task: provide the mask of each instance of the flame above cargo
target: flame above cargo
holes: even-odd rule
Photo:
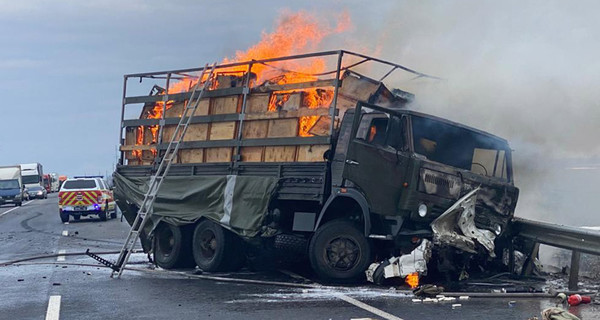
[[[273,32],[262,34],[261,41],[245,51],[237,51],[234,58],[225,58],[221,63],[226,64],[246,61],[266,59],[302,53],[316,49],[323,39],[330,35],[346,31],[350,25],[349,15],[345,13],[339,17],[336,27],[332,28],[320,22],[304,10],[296,13],[284,12],[280,18]],[[318,75],[326,70],[325,60],[318,58],[311,59],[287,61],[273,64],[253,64],[251,71],[253,76],[250,86],[275,85],[309,82],[318,80]],[[279,111],[284,103],[289,99],[289,94],[302,91],[302,105],[310,109],[324,107],[329,107],[333,99],[333,87],[327,89],[321,88],[311,88],[276,92],[270,100],[268,110],[273,112]],[[190,91],[199,81],[195,78],[187,77],[169,85],[168,94],[173,94]],[[173,101],[159,101],[141,117],[149,119],[162,119],[164,112],[173,106]],[[156,144],[158,141],[159,125],[148,127],[152,139],[144,139],[145,131],[143,126],[139,127],[137,134],[137,144]],[[320,116],[301,116],[299,120],[299,136],[313,136],[309,132],[318,120]],[[235,76],[242,80],[248,71],[246,65],[228,68],[219,69],[218,75],[222,75]],[[134,150],[134,156],[141,157],[141,150]],[[213,87],[219,87],[218,76]],[[150,149],[155,155],[157,150]],[[158,94],[165,94],[164,90]]]

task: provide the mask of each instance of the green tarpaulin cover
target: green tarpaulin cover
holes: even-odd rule
[[[162,184],[153,208],[153,215],[144,229],[145,235],[150,235],[155,226],[162,221],[178,226],[193,223],[202,217],[208,218],[242,236],[251,237],[258,235],[261,230],[263,220],[267,212],[269,201],[277,186],[278,178],[268,177],[226,175],[228,176],[190,176],[174,177],[168,176]],[[137,213],[137,209],[141,204],[148,189],[150,177],[126,177],[115,172],[113,178],[115,187],[114,195],[118,205],[128,222],[132,224]],[[149,247],[145,236],[141,238],[145,249]]]

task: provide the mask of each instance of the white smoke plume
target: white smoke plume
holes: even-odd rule
[[[357,36],[348,44],[369,43],[372,53],[391,61],[395,61],[422,72],[442,77],[444,81],[421,80],[396,82],[391,84],[415,93],[420,111],[448,118],[492,133],[507,139],[514,150],[513,157],[516,184],[522,190],[517,210],[517,216],[573,225],[600,225],[600,197],[594,195],[600,194],[600,101],[598,92],[600,87],[600,21],[597,17],[600,2],[539,1],[517,2],[472,1],[422,1],[403,2],[383,13],[380,31],[360,26],[367,23],[360,19],[353,19]]]

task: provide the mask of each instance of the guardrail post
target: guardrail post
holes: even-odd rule
[[[578,279],[580,260],[580,252],[575,250],[572,251],[571,259],[571,263],[569,276],[568,289],[571,291],[577,291],[578,289]]]

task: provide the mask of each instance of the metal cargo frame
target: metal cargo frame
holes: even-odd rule
[[[342,73],[367,62],[374,62],[390,68],[381,78],[374,81],[380,83],[394,72],[398,70],[413,74],[418,78],[423,77],[439,79],[416,71],[395,63],[344,50],[337,50],[242,62],[217,65],[215,71],[236,67],[245,66],[243,86],[210,90],[202,96],[209,98],[242,95],[241,112],[234,114],[223,114],[192,117],[191,123],[207,123],[233,121],[239,121],[234,139],[222,140],[187,141],[181,143],[180,149],[220,147],[234,147],[232,162],[216,163],[202,163],[174,164],[169,175],[225,175],[229,174],[277,176],[282,179],[283,186],[279,193],[279,198],[323,201],[323,197],[326,193],[327,169],[327,162],[271,162],[253,163],[241,161],[240,147],[268,146],[331,145],[335,129],[335,121],[339,114],[338,99]],[[328,136],[242,139],[244,120],[252,119],[252,115],[245,112],[249,94],[289,90],[298,90],[319,87],[333,87],[333,98],[326,115],[331,117]],[[125,142],[124,133],[126,127],[145,126],[159,126],[156,145],[157,155],[155,162],[167,148],[168,143],[163,142],[163,130],[165,126],[179,123],[177,118],[165,118],[167,101],[180,102],[194,98],[191,91],[173,94],[167,94],[172,81],[187,78],[199,78],[190,73],[202,72],[204,68],[195,68],[128,74],[124,75],[119,141],[119,145],[123,146]],[[316,77],[335,75],[334,79],[318,80],[309,82],[255,87],[250,86],[253,66],[261,65],[287,72],[296,72],[271,65],[270,63],[320,57],[330,57],[337,61],[335,69],[324,73],[309,75]],[[165,79],[164,95],[127,96],[127,85],[129,79]],[[153,103],[163,101],[162,119],[125,119],[125,111],[128,105]],[[120,155],[116,171],[126,176],[151,176],[154,166],[125,166],[125,150],[119,148]],[[344,66],[345,58],[351,58],[356,60]]]

